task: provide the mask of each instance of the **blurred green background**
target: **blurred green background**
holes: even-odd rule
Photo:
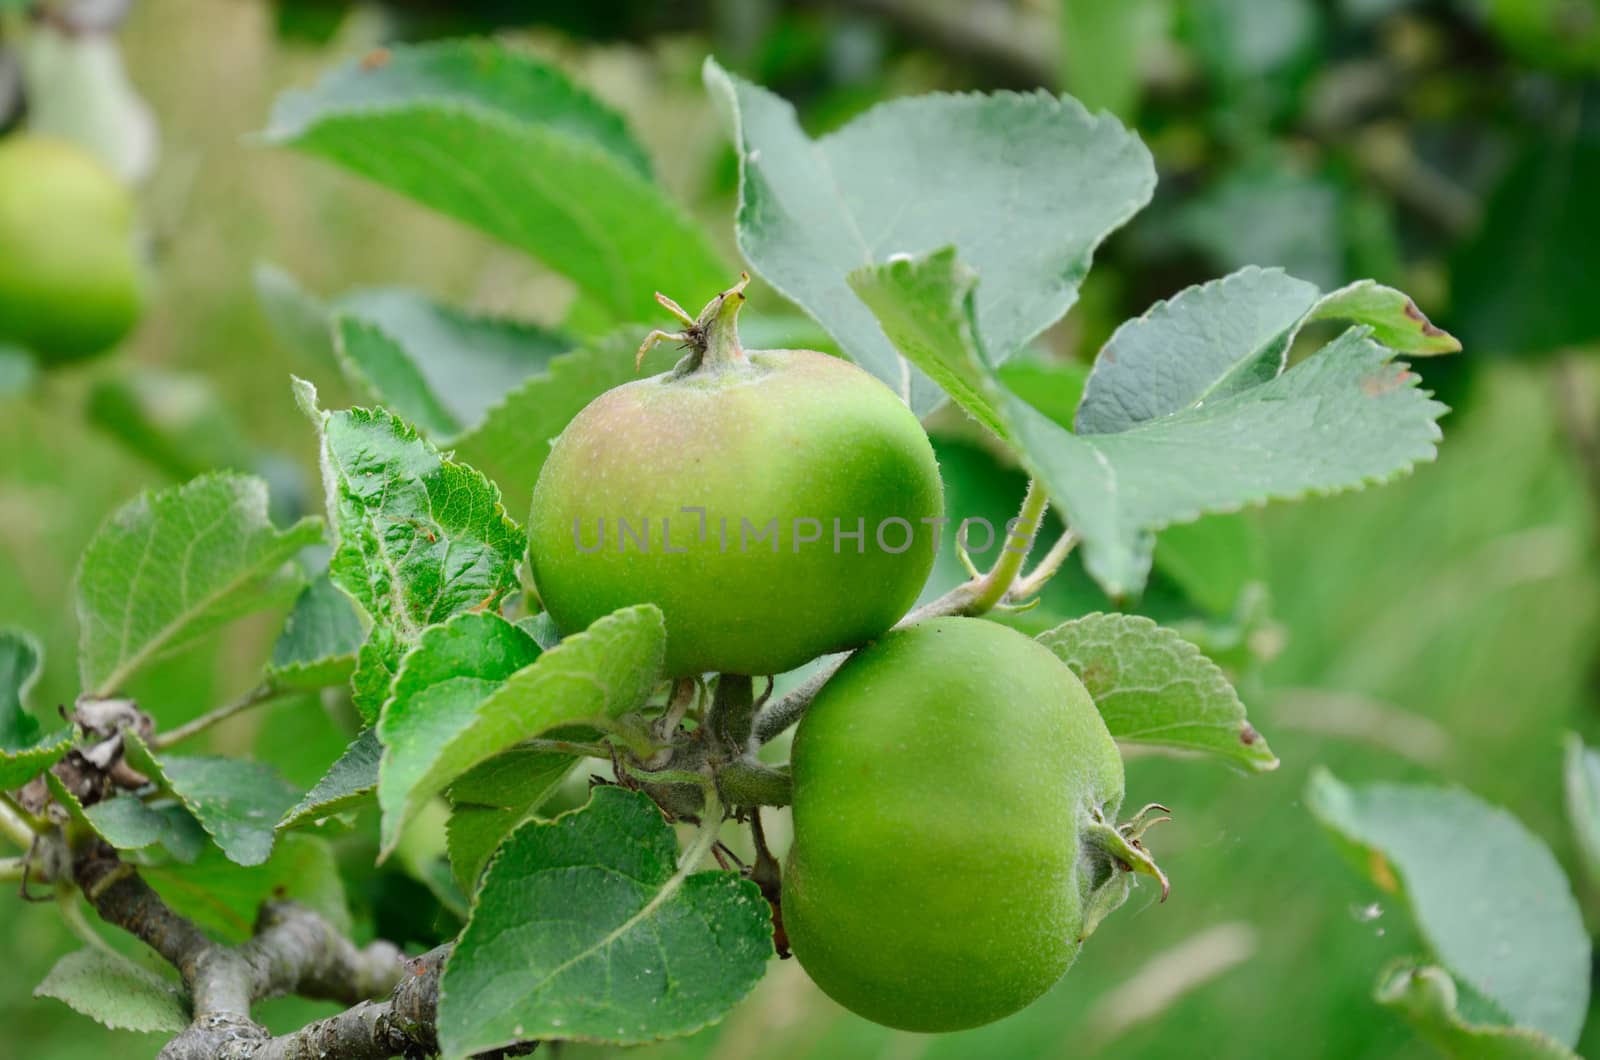
[[[145,0],[118,30],[130,77],[160,125],[160,161],[139,191],[155,283],[149,315],[116,355],[0,397],[0,617],[40,635],[51,660],[33,703],[44,710],[73,696],[71,578],[78,553],[102,518],[136,492],[229,461],[266,469],[285,504],[317,505],[312,435],[290,397],[287,374],[311,370],[269,330],[251,280],[258,261],[280,262],[320,294],[371,284],[408,284],[462,304],[559,323],[572,301],[571,286],[511,251],[323,164],[249,144],[277,92],[378,43],[470,32],[505,32],[547,56],[624,114],[670,186],[732,254],[733,159],[698,78],[705,53],[794,100],[813,132],[836,126],[880,99],[918,91],[1050,87],[1113,110],[1147,139],[1162,175],[1155,203],[1104,247],[1077,308],[1039,342],[1032,368],[1043,377],[1088,360],[1115,324],[1184,286],[1249,263],[1281,266],[1328,287],[1365,275],[1405,288],[1467,351],[1418,370],[1451,407],[1439,462],[1382,489],[1218,519],[1163,544],[1171,559],[1141,607],[1184,628],[1235,671],[1254,721],[1284,762],[1276,773],[1247,779],[1207,763],[1143,755],[1129,759],[1129,800],[1166,802],[1177,818],[1152,838],[1175,885],[1164,907],[1144,888],[1106,924],[1056,991],[1019,1015],[979,1031],[937,1038],[891,1032],[843,1014],[786,961],[717,1029],[651,1051],[665,1057],[1424,1056],[1428,1051],[1369,996],[1380,967],[1418,947],[1407,917],[1349,872],[1300,803],[1308,770],[1323,763],[1346,779],[1433,779],[1463,785],[1512,810],[1554,848],[1600,924],[1600,891],[1579,880],[1559,791],[1563,731],[1600,738],[1600,571],[1595,503],[1600,500],[1600,222],[1600,5],[1590,0],[967,0],[333,4],[299,0]],[[51,905],[29,906],[8,889],[0,898],[7,967],[0,979],[0,1056],[46,1060],[154,1056],[162,1039],[113,1033],[29,992],[72,941]],[[274,624],[264,619],[165,665],[135,690],[171,725],[245,688]],[[264,757],[307,786],[344,744],[337,714],[306,698],[243,718],[216,733],[215,749]],[[371,871],[371,840],[359,830],[339,843],[361,927],[420,945],[454,928],[426,889],[399,870]],[[114,379],[141,381],[199,443],[183,457],[152,458],[85,415],[100,387]],[[936,422],[953,508],[1009,510],[1022,482],[947,417]],[[1035,621],[1106,603],[1071,573]],[[1229,576],[1186,579],[1183,566],[1228,547]],[[285,1029],[326,1008],[275,1001],[265,1015]],[[358,397],[321,377],[328,405]],[[1600,1050],[1600,1019],[1592,1019],[1581,1052]],[[780,306],[768,291],[748,316]]]

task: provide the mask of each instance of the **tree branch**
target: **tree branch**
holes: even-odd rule
[[[270,902],[262,907],[253,938],[239,946],[223,946],[206,937],[195,924],[172,910],[148,884],[107,845],[97,842],[74,861],[74,880],[101,918],[145,942],[180,972],[191,996],[194,1022],[163,1049],[160,1060],[379,1060],[396,1055],[419,1056],[437,1052],[435,1025],[439,978],[450,947],[441,947],[410,962],[392,944],[380,941],[359,949],[314,912],[289,902]],[[285,993],[349,1004],[352,1008],[277,1038],[249,1017],[252,1002]],[[534,1047],[528,1044],[488,1055],[523,1055]],[[370,1000],[387,993],[385,1001]]]
[[[178,727],[154,734],[150,742],[153,750],[165,750],[255,706],[263,704],[279,697],[283,693],[269,683],[263,683],[231,701]]]

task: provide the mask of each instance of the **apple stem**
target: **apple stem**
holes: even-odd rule
[[[1083,838],[1086,843],[1112,859],[1125,870],[1151,876],[1159,883],[1161,890],[1161,901],[1165,902],[1170,892],[1170,885],[1167,877],[1138,839],[1104,821],[1096,820],[1088,823],[1083,829]]]
[[[706,305],[689,334],[692,352],[698,353],[694,367],[709,366],[713,368],[746,362],[747,358],[738,336],[736,320],[746,298],[744,291],[749,281],[749,274],[741,274],[740,282],[720,293]]]

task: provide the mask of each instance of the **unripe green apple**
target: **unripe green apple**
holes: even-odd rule
[[[799,725],[792,753],[794,839],[782,883],[782,916],[792,950],[813,980],[837,1002],[872,1021],[916,1032],[950,1031],[977,1026],[1016,1012],[1049,989],[1072,964],[1086,935],[1127,896],[1131,867],[1160,876],[1138,841],[1144,819],[1120,829],[1111,824],[1125,794],[1120,754],[1082,682],[1046,648],[1016,631],[982,619],[942,617],[893,631],[854,655],[817,695]]]
[[[130,193],[100,161],[80,147],[64,141],[23,134],[0,140],[0,341],[32,350],[46,365],[82,359],[111,348],[130,331],[142,310],[139,269],[133,241],[134,206]]]
[[[930,443],[916,417],[890,389],[846,361],[805,350],[746,351],[739,346],[734,320],[743,299],[742,284],[715,299],[681,336],[693,352],[672,372],[626,384],[603,394],[577,415],[554,444],[534,490],[529,526],[530,565],[541,601],[565,634],[623,606],[653,602],[666,616],[669,677],[709,671],[761,676],[786,671],[822,654],[854,647],[884,632],[914,604],[933,562],[943,492]]]

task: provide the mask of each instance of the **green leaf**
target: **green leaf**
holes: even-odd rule
[[[1213,513],[1314,494],[1325,495],[1388,481],[1435,457],[1440,432],[1435,421],[1446,409],[1417,388],[1418,378],[1359,329],[1351,329],[1307,360],[1256,388],[1116,434],[1080,439],[1014,399],[1006,405],[1030,468],[1084,542],[1086,568],[1108,592],[1118,596],[1141,589],[1150,566],[1151,531]]]
[[[617,611],[542,653],[529,634],[496,616],[468,615],[429,631],[406,658],[378,728],[385,750],[379,786],[384,852],[391,851],[407,821],[429,800],[471,769],[523,741],[556,728],[617,717],[642,706],[659,680],[665,641],[664,618],[652,604]]]
[[[161,846],[182,860],[192,861],[193,838],[198,833],[200,846],[206,843],[205,835],[191,815],[181,805],[152,806],[136,795],[122,794],[86,806],[53,772],[44,777],[52,797],[76,823],[87,827],[116,849],[123,851],[141,851]]]
[[[139,871],[169,905],[223,941],[236,943],[251,938],[259,907],[267,900],[293,900],[315,911],[341,932],[349,933],[351,921],[337,860],[330,844],[319,837],[291,832],[280,837],[270,859],[259,865],[244,868],[228,860],[214,848],[209,848],[192,864],[167,864],[142,867]]]
[[[1106,3],[1096,0],[1065,0],[1060,5],[1062,77],[1065,88],[1091,111],[1106,109],[1126,121],[1136,112],[1141,88],[1142,62],[1153,45],[1163,36],[1167,17],[1165,5],[1141,0]]]
[[[1016,358],[998,367],[998,377],[1005,387],[1057,423],[1070,429],[1082,398],[1090,367],[1077,361],[1050,361]]]
[[[1350,847],[1367,875],[1384,890],[1401,892],[1434,956],[1453,976],[1502,1009],[1516,1025],[1542,1031],[1565,1045],[1574,1045],[1588,1010],[1591,948],[1571,887],[1547,847],[1511,815],[1459,789],[1379,784],[1351,788],[1319,768],[1307,789],[1307,806],[1324,827]]]
[[[179,984],[110,951],[92,947],[70,953],[60,959],[33,992],[33,996],[52,998],[114,1030],[176,1034],[189,1026],[189,1000]]]
[[[322,522],[308,518],[283,531],[275,528],[267,517],[267,486],[258,478],[228,473],[204,475],[182,486],[143,495],[118,510],[89,543],[80,562],[77,581],[77,611],[80,628],[80,672],[84,689],[102,697],[114,693],[147,664],[242,616],[290,602],[301,587],[301,571],[289,561],[299,549],[322,540]]]
[[[1073,303],[1097,245],[1149,201],[1156,179],[1150,155],[1137,138],[1109,115],[1092,116],[1075,100],[1042,94],[931,95],[883,103],[838,131],[813,141],[803,133],[790,104],[706,60],[703,80],[724,110],[741,166],[738,244],[756,271],[821,322],[850,358],[891,386],[921,415],[943,402],[937,386],[902,360],[848,279],[855,270],[952,245],[986,280],[976,297],[977,332],[996,364],[1062,316]]]
[[[488,868],[468,922],[446,966],[440,989],[438,1028],[442,1055],[453,1060],[524,1039],[577,1040],[632,1044],[692,1033],[721,1018],[756,985],[773,953],[769,910],[755,884],[727,871],[694,872],[694,864],[679,865],[677,841],[656,807],[643,794],[601,786],[584,808],[548,822],[530,820],[512,834]]]
[[[1474,13],[1485,19],[1497,40],[1522,62],[1541,70],[1549,70],[1582,77],[1600,72],[1600,5],[1594,0],[1483,0]]]
[[[864,266],[847,274],[850,287],[876,317],[883,333],[898,351],[981,424],[1001,438],[1009,440],[1009,431],[990,396],[992,369],[975,328],[977,275],[957,258],[955,246],[946,246],[923,260],[900,259],[881,266]]]
[[[380,66],[355,60],[330,72],[315,88],[285,93],[276,103],[264,139],[326,158],[526,252],[567,277],[617,321],[652,319],[659,310],[652,298],[656,289],[670,291],[687,304],[699,305],[728,284],[732,274],[701,227],[676,206],[650,178],[645,157],[616,116],[550,66],[496,41],[463,40],[394,49]]]
[[[406,824],[460,771],[423,786],[422,782],[446,746],[472,723],[474,712],[514,674],[540,657],[540,648],[525,631],[495,614],[464,614],[427,630],[404,658],[393,685],[393,694],[376,727],[383,749],[379,770],[379,800],[383,813],[383,848],[386,854],[397,843]]]
[[[256,295],[271,330],[286,347],[319,369],[338,371],[340,366],[333,344],[330,309],[304,288],[289,272],[271,263],[258,262],[252,272]]]
[[[472,894],[484,867],[504,838],[552,795],[577,762],[572,756],[528,749],[512,749],[476,766],[454,782],[448,791],[452,809],[447,828],[448,853],[456,882],[465,893]]]
[[[1284,0],[1264,7],[1250,0],[1192,0],[1186,7],[1185,29],[1195,56],[1215,79],[1225,82],[1259,80],[1289,63],[1316,45],[1319,12],[1312,0]]]
[[[281,830],[294,828],[354,809],[371,801],[377,789],[382,748],[375,729],[369,728],[361,732],[327,772],[282,818],[276,827]]]
[[[210,470],[220,468],[247,469],[255,461],[251,447],[239,429],[237,417],[224,406],[208,379],[201,376],[163,371],[143,366],[136,373],[96,380],[89,394],[88,412],[90,421],[123,443],[130,450],[178,480],[186,480]]]
[[[1172,233],[1199,250],[1220,268],[1232,270],[1253,266],[1278,266],[1323,285],[1335,284],[1345,272],[1344,188],[1326,172],[1308,171],[1297,159],[1266,154],[1229,168],[1206,187],[1188,197],[1169,222]]]
[[[488,411],[481,424],[452,442],[457,455],[491,476],[504,489],[507,508],[519,512],[527,511],[534,483],[554,441],[575,415],[601,393],[626,382],[670,369],[681,352],[660,345],[647,354],[641,367],[635,369],[635,359],[641,336],[637,328],[626,328],[591,341],[572,352],[552,358],[544,371],[529,376]]]
[[[429,437],[447,437],[459,430],[461,426],[443,405],[415,365],[408,358],[401,342],[376,325],[342,316],[335,320],[335,348],[349,372],[385,405]]]
[[[1462,1060],[1579,1060],[1575,1053],[1542,1032],[1528,1028],[1469,1022],[1458,1008],[1458,987],[1445,969],[1404,960],[1384,971],[1374,993],[1376,1001],[1399,1012],[1417,1031],[1446,1057]]]
[[[38,678],[43,666],[43,648],[32,634],[17,628],[0,628],[0,793],[20,787],[48,769],[64,756],[71,747],[73,735],[70,727],[48,736],[43,735],[39,721],[26,709],[25,700]]]
[[[349,680],[355,666],[355,657],[366,637],[366,625],[361,612],[348,596],[324,574],[312,579],[301,592],[285,621],[283,629],[274,647],[265,677],[274,687],[286,689],[314,689],[341,684]]]
[[[138,734],[130,730],[124,733],[127,762],[150,779],[163,791],[177,799],[190,811],[228,859],[244,866],[260,865],[269,858],[275,837],[274,826],[297,800],[297,791],[270,767],[256,762],[233,758],[168,756],[157,760]]]
[[[552,358],[573,348],[574,340],[541,327],[507,318],[475,314],[435,302],[405,289],[374,289],[349,292],[334,301],[336,347],[348,371],[364,382],[377,400],[437,439],[445,440],[479,424],[489,410],[527,377],[544,370]]]
[[[1461,348],[1455,340],[1430,323],[1403,293],[1364,280],[1323,297],[1315,286],[1278,270],[1249,267],[1222,279],[1188,288],[1119,327],[1102,349],[1087,382],[1075,424],[1082,435],[1123,432],[1158,419],[1193,410],[1268,383],[1283,373],[1289,349],[1303,324],[1312,319],[1340,319],[1371,326],[1389,348],[1413,355],[1452,352]]]
[[[1162,531],[1157,541],[1153,565],[1181,589],[1189,600],[1217,618],[1234,617],[1241,596],[1250,584],[1260,582],[1265,574],[1264,548],[1259,525],[1246,512],[1237,514],[1209,516],[1191,523],[1175,525]]]
[[[1600,228],[1600,199],[1592,191],[1600,182],[1600,141],[1576,135],[1534,141],[1523,150],[1482,208],[1483,222],[1475,234],[1460,245],[1452,265],[1452,301],[1464,337],[1475,351],[1511,355],[1549,353],[1600,342],[1600,300],[1595,299],[1590,277],[1600,273],[1600,247],[1589,235]]]
[[[389,626],[375,625],[369,630],[368,638],[358,650],[355,666],[351,674],[352,703],[361,715],[364,722],[370,723],[376,720],[389,697],[391,688],[407,643],[398,638]]]
[[[498,490],[477,471],[447,459],[405,423],[381,409],[326,412],[316,408],[315,388],[297,379],[297,397],[319,429],[330,516],[338,541],[329,569],[330,577],[378,621],[393,628],[401,640],[412,640],[424,628],[463,611],[491,609],[518,584],[515,566],[525,548],[525,536],[502,508]]]
[[[337,544],[329,566],[330,578],[364,608],[376,624],[357,664],[357,704],[371,721],[382,703],[386,672],[393,673],[403,649],[425,629],[462,612],[492,610],[519,585],[516,566],[526,547],[523,531],[505,514],[498,489],[476,470],[448,459],[403,422],[382,409],[326,412],[317,408],[315,387],[296,379],[297,400],[320,429],[324,481]]]
[[[1066,622],[1036,638],[1071,668],[1085,684],[1113,736],[1118,740],[1196,751],[1220,757],[1224,762],[1253,771],[1272,771],[1280,764],[1265,740],[1246,719],[1245,708],[1224,673],[1189,641],[1143,616],[1099,613]]]
[[[1569,733],[1566,738],[1564,785],[1567,811],[1585,873],[1593,884],[1600,885],[1600,754],[1586,747],[1577,733]]]
[[[25,702],[43,669],[43,649],[36,637],[21,628],[0,628],[0,748],[24,748],[36,743],[42,735],[40,723],[26,708]]]
[[[1363,324],[1370,328],[1374,339],[1393,350],[1413,356],[1429,356],[1459,352],[1462,348],[1460,340],[1431,323],[1412,299],[1400,291],[1366,278],[1324,295],[1311,313],[1311,320],[1340,320]]]
[[[1167,389],[1156,403],[1139,405],[1137,425],[1116,433],[1075,435],[1002,386],[979,348],[967,341],[970,329],[944,332],[936,357],[983,387],[967,410],[985,423],[992,419],[1083,543],[1085,567],[1113,597],[1137,592],[1148,577],[1155,529],[1272,500],[1332,493],[1386,480],[1434,457],[1443,407],[1418,389],[1416,376],[1356,327],[1282,374],[1269,374],[1275,353],[1260,351],[1218,362],[1204,373],[1185,368],[1186,360],[1168,368],[1184,385]],[[876,267],[871,276],[883,299],[903,302],[900,318],[968,312],[974,276],[946,249],[927,257]],[[1240,289],[1218,280],[1204,296],[1180,299],[1185,323],[1216,329],[1233,306],[1214,292]],[[1177,333],[1175,301],[1137,321],[1133,334],[1148,338],[1150,326]],[[1197,396],[1208,380],[1228,392],[1217,398]],[[1240,365],[1250,365],[1256,383],[1247,386]],[[1246,287],[1261,278],[1287,276],[1254,272]],[[1152,376],[1161,369],[1153,357],[1145,363]],[[906,354],[923,357],[921,348],[908,343]],[[1091,374],[1085,408],[1097,382]],[[1299,311],[1309,313],[1317,303],[1310,300]],[[966,390],[952,395],[964,403]]]

